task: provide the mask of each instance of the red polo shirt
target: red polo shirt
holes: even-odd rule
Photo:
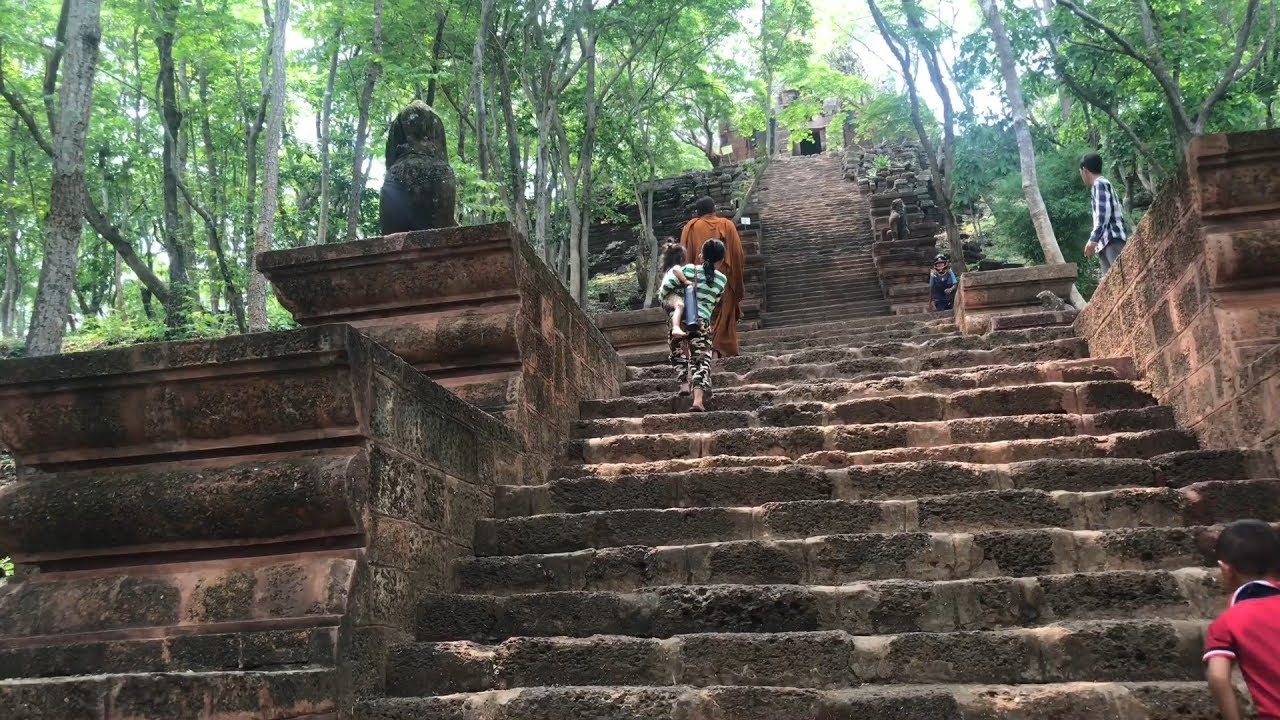
[[[1259,720],[1280,720],[1280,584],[1268,581],[1253,581],[1242,586],[1233,594],[1230,607],[1211,624],[1206,635],[1204,662],[1212,657],[1227,657],[1238,663],[1257,710]]]

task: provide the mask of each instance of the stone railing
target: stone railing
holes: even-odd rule
[[[1271,448],[1280,460],[1280,130],[1200,137],[1189,148],[1187,164],[1154,202],[1076,325],[1096,356],[1132,356],[1160,401],[1173,407],[1181,425],[1196,430],[1205,446]]]

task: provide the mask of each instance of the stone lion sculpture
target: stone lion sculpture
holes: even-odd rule
[[[421,101],[415,101],[400,112],[389,128],[386,150],[386,175],[380,195],[380,227],[383,234],[456,226],[456,179],[448,160],[444,125],[433,109]]]

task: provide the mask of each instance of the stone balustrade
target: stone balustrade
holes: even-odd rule
[[[1181,424],[1195,430],[1207,447],[1269,447],[1280,459],[1280,130],[1198,137],[1189,148],[1186,165],[1158,197],[1131,236],[1119,260],[1102,282],[1076,325],[1097,356],[1132,355],[1160,401],[1173,407]]]

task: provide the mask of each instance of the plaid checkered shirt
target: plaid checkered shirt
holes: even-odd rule
[[[1092,187],[1092,204],[1094,223],[1089,241],[1097,244],[1097,250],[1100,251],[1112,241],[1126,242],[1127,238],[1121,205],[1115,195],[1112,184],[1104,177],[1098,176]]]

